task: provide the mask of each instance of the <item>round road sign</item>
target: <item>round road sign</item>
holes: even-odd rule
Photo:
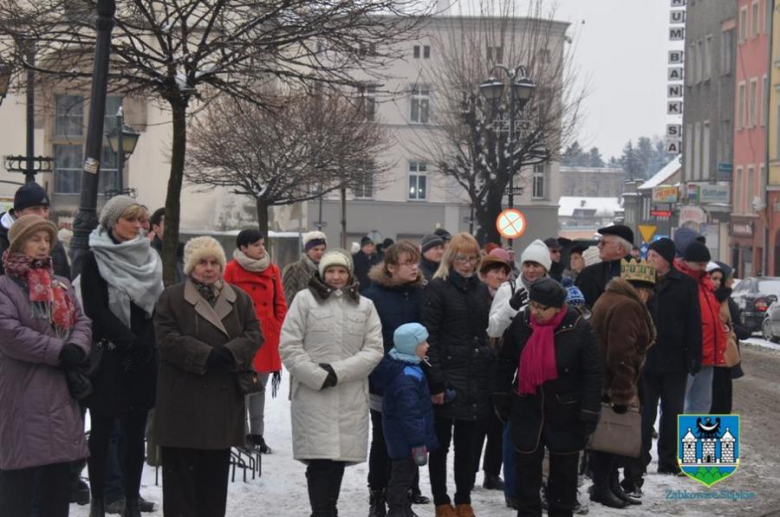
[[[516,209],[505,209],[498,215],[496,222],[496,226],[501,236],[508,239],[516,239],[523,235],[527,225],[525,217],[523,213]]]

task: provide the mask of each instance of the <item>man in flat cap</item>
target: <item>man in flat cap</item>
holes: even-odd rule
[[[561,257],[562,245],[559,238],[551,237],[543,240],[549,251],[552,264],[549,272],[549,276],[560,283],[562,281],[563,273],[565,268],[561,261]]]
[[[597,230],[602,237],[598,244],[599,256],[603,262],[586,267],[578,276],[576,284],[582,292],[585,298],[587,307],[591,308],[604,291],[607,284],[611,279],[620,276],[620,259],[629,258],[633,246],[634,236],[630,227],[623,225],[613,225]]]

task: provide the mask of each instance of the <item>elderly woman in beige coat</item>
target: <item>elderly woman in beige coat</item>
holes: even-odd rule
[[[383,357],[381,323],[372,301],[359,295],[351,258],[343,251],[332,251],[325,254],[320,261],[317,274],[311,279],[308,289],[298,293],[289,309],[282,329],[280,351],[283,363],[291,375],[291,403],[294,458],[307,464],[308,488],[313,517],[328,517],[337,515],[336,507],[345,466],[366,461],[368,444],[369,412],[368,376]]]
[[[245,385],[239,380],[251,372],[253,358],[263,339],[251,298],[245,292],[226,283],[222,277],[226,261],[224,251],[218,242],[210,237],[198,237],[188,241],[184,249],[184,272],[187,276],[186,281],[167,288],[158,301],[155,318],[160,360],[155,418],[157,440],[162,449],[163,475],[163,513],[171,517],[220,517],[225,515],[231,447],[245,444]]]

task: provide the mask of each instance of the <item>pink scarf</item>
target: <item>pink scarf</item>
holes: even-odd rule
[[[518,391],[519,395],[535,395],[538,387],[547,381],[557,379],[557,367],[554,344],[554,331],[561,323],[567,312],[567,307],[565,304],[555,317],[543,324],[536,321],[532,314],[530,319],[533,332],[521,354],[519,362]]]

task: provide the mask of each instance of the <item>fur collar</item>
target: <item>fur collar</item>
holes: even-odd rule
[[[309,282],[308,287],[315,298],[319,303],[325,302],[335,290],[325,284],[320,277],[319,272],[312,276]],[[342,290],[348,299],[358,304],[360,300],[360,295],[358,289],[358,285],[353,278],[353,283]]]
[[[372,267],[369,273],[369,277],[372,283],[388,289],[391,289],[407,287],[423,287],[423,277],[422,273],[418,271],[418,275],[415,281],[406,283],[399,283],[385,273],[384,266],[384,262],[380,262],[380,263]]]

